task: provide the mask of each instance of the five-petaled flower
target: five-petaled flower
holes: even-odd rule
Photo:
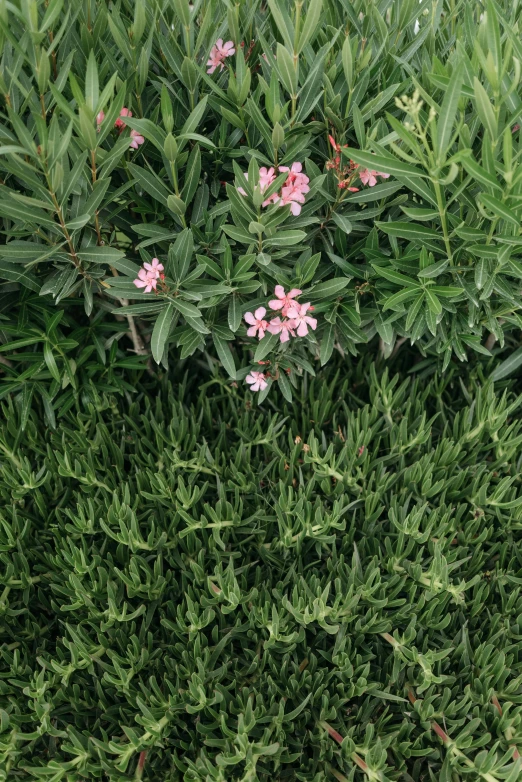
[[[268,384],[264,373],[257,371],[252,371],[245,377],[245,382],[250,385],[250,390],[254,392],[266,390]]]
[[[276,297],[277,298],[269,301],[269,307],[273,310],[282,310],[283,317],[286,317],[290,308],[297,304],[294,300],[297,296],[301,295],[302,291],[293,287],[287,294],[282,285],[277,285],[274,292]]]
[[[268,330],[272,335],[280,334],[280,341],[283,343],[288,342],[290,338],[295,336],[294,323],[292,320],[283,319],[282,321],[279,317],[271,320],[268,325]]]
[[[157,279],[164,279],[164,275],[162,274],[164,267],[157,258],[153,258],[150,264],[145,262],[138,273],[138,277],[133,282],[137,288],[144,288],[144,292],[148,293],[157,288]]]
[[[256,336],[256,332],[260,340],[263,338],[268,327],[268,322],[263,318],[266,314],[266,310],[263,306],[254,311],[254,313],[248,312],[244,315],[245,320],[250,326],[247,331],[247,335],[251,337]]]
[[[298,336],[303,337],[308,334],[308,325],[313,330],[315,330],[317,326],[317,320],[306,313],[314,310],[310,303],[306,303],[300,304],[296,302],[288,312],[289,319],[293,322],[293,326],[296,330]]]
[[[223,39],[219,38],[211,49],[207,63],[208,68],[207,70],[207,74],[211,74],[219,67],[222,71],[224,66],[224,61],[226,58],[235,54],[234,42],[230,41],[223,43]]]

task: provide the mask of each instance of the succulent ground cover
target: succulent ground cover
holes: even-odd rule
[[[392,375],[370,356],[330,365],[322,378],[306,381],[299,405],[252,406],[250,392],[186,374],[121,397],[91,389],[53,432],[32,409],[22,434],[17,405],[5,401],[0,440],[2,631],[0,682],[2,779],[219,780],[518,780],[521,772],[521,596],[520,400],[509,386],[497,394],[481,371]]]

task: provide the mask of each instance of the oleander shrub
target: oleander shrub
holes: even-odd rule
[[[33,779],[72,782],[98,779],[167,781],[344,780],[519,780],[522,770],[521,582],[520,530],[522,523],[520,398],[506,381],[504,393],[495,392],[479,367],[466,374],[452,364],[442,377],[423,361],[414,373],[391,376],[368,357],[335,361],[319,379],[304,378],[298,405],[270,396],[263,408],[253,407],[250,393],[194,371],[119,396],[94,388],[63,415],[56,432],[46,426],[33,404],[23,430],[20,408],[4,399],[0,435],[0,778],[8,782]]]
[[[161,0],[135,2],[4,0],[0,3],[0,212],[1,354],[12,362],[8,385],[38,395],[52,408],[60,384],[75,384],[76,347],[59,347],[55,334],[60,315],[87,329],[99,315],[122,338],[121,317],[129,321],[122,345],[167,366],[168,358],[213,355],[230,377],[258,389],[263,400],[275,384],[290,401],[303,375],[328,362],[334,350],[355,355],[364,343],[377,337],[386,356],[405,338],[416,344],[424,356],[438,357],[441,367],[506,344],[514,370],[522,363],[520,306],[522,185],[520,117],[520,5],[512,2],[453,2],[308,0],[256,2]],[[274,317],[268,302],[280,301],[293,288],[303,292]]]

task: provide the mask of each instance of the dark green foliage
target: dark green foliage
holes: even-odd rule
[[[184,358],[211,349],[231,377],[243,382],[250,358],[240,351],[245,339],[243,313],[265,303],[276,284],[299,287],[316,308],[318,330],[271,353],[271,380],[288,399],[293,391],[280,370],[292,369],[292,379],[307,371],[312,356],[326,363],[336,348],[355,355],[364,343],[378,336],[385,355],[391,355],[398,340],[407,338],[446,367],[453,356],[463,361],[504,342],[520,358],[522,247],[520,220],[522,215],[521,134],[520,62],[520,3],[395,0],[272,0],[268,3],[172,0],[107,3],[103,0],[24,0],[19,5],[0,0],[0,307],[10,315],[3,343],[25,327],[22,291],[29,291],[46,306],[75,310],[79,302],[89,317],[101,309],[129,319],[136,328],[134,350],[148,352],[157,363],[167,364],[169,353]],[[258,181],[259,166],[274,167],[302,163],[311,184],[299,216],[273,205],[265,209]],[[132,283],[140,266],[155,256],[165,265],[166,279],[156,294],[139,292]],[[232,41],[237,52],[210,76],[205,63],[217,38]],[[390,177],[369,188],[359,175],[367,165]],[[123,106],[133,112],[121,134],[113,127]],[[59,362],[49,371],[62,381],[70,371]],[[129,149],[130,132],[140,133],[145,144]],[[40,343],[33,350],[49,365],[53,360]],[[351,159],[362,166],[344,178]],[[51,406],[55,395],[38,387]]]
[[[519,780],[522,770],[514,756],[522,746],[522,596],[520,461],[520,401],[510,391],[498,397],[477,373],[462,377],[452,369],[441,379],[389,376],[365,358],[357,367],[303,383],[303,396],[290,408],[253,408],[237,389],[212,382],[197,389],[197,379],[136,396],[83,395],[55,432],[46,429],[33,409],[21,435],[19,407],[4,400],[5,423],[0,430],[0,557],[1,561],[0,776],[6,782],[35,779],[74,782],[89,779],[171,781],[364,780]]]

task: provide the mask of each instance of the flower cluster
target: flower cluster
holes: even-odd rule
[[[207,74],[212,74],[218,67],[223,70],[225,59],[235,54],[234,42],[230,41],[223,43],[223,39],[219,38],[211,49],[207,63],[208,68],[207,70]]]
[[[267,332],[274,335],[279,334],[281,343],[287,343],[291,337],[303,337],[307,335],[309,327],[315,331],[318,321],[309,314],[314,309],[309,302],[301,304],[296,299],[303,291],[293,288],[287,294],[282,285],[276,285],[275,290],[275,299],[269,301],[268,305],[271,310],[281,312],[279,316],[268,321],[265,318],[267,311],[265,307],[260,307],[253,312],[247,312],[244,317],[248,326],[247,335],[251,337],[257,336],[261,341]],[[264,373],[252,371],[246,378],[246,383],[250,385],[252,391],[264,390],[267,386],[267,377]]]
[[[138,288],[145,288],[144,293],[150,293],[152,289],[156,290],[158,278],[162,280],[166,277],[163,273],[164,267],[157,258],[153,258],[151,263],[144,263],[138,274],[138,278],[133,281],[134,285]]]
[[[118,118],[115,122],[114,127],[121,133],[126,126],[126,124],[123,118],[128,117],[132,117],[132,111],[125,107],[123,107]],[[129,144],[130,148],[136,149],[144,143],[145,139],[137,130],[132,129],[130,133],[130,140]],[[105,118],[105,113],[101,110],[97,115],[96,119],[97,127],[97,131],[100,132],[102,124]]]
[[[347,190],[351,192],[358,192],[360,188],[352,186],[352,182],[358,177],[362,184],[371,187],[376,185],[378,176],[384,179],[389,178],[389,174],[370,169],[360,169],[359,165],[351,160],[347,166],[341,166],[341,147],[330,134],[329,139],[336,155],[326,163],[327,170],[333,170],[338,180],[338,188]],[[342,145],[345,148],[349,145]]]
[[[302,164],[298,162],[294,162],[291,167],[283,166],[278,166],[278,173],[288,172],[288,176],[283,185],[280,193],[275,193],[268,197],[261,205],[265,207],[272,203],[282,206],[290,205],[291,213],[295,216],[299,215],[301,211],[301,206],[305,201],[305,196],[309,191],[309,177],[302,173]],[[266,191],[269,186],[273,183],[277,176],[275,167],[261,167],[259,171],[259,187],[262,194]],[[238,191],[241,195],[246,196],[245,188],[239,187]],[[245,178],[248,180],[248,174],[244,173]]]

